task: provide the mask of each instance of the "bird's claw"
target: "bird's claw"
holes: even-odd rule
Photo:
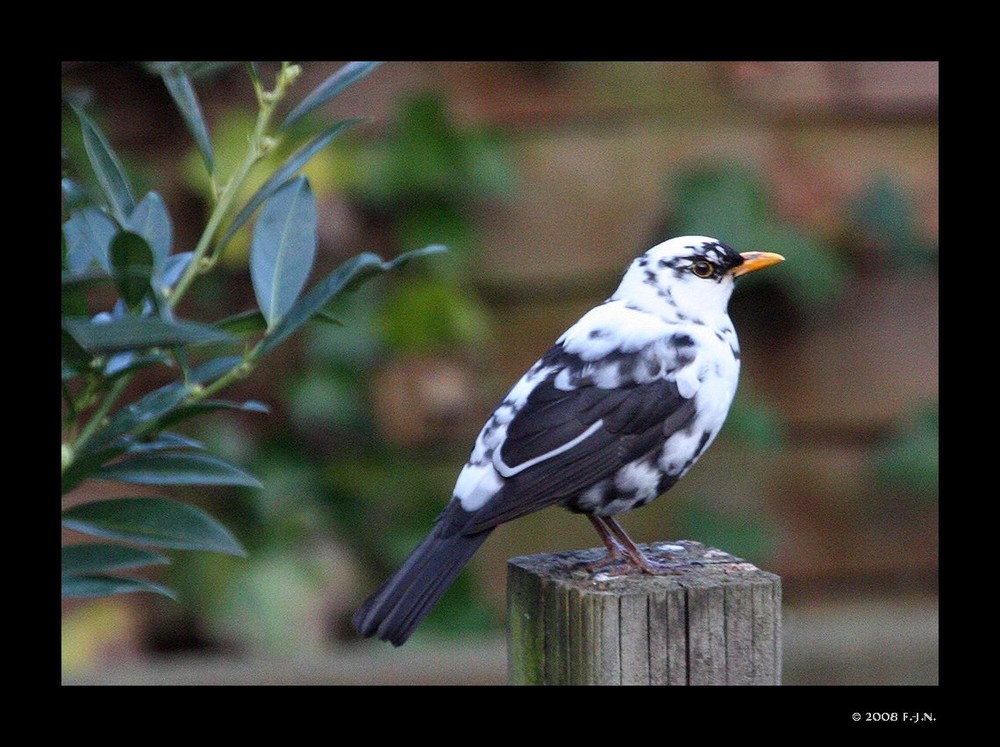
[[[667,562],[652,560],[647,557],[643,556],[641,560],[634,559],[626,555],[609,555],[595,562],[585,564],[583,568],[592,574],[600,573],[610,576],[624,576],[634,572],[646,573],[652,575],[676,575],[690,569],[689,565],[682,562]]]

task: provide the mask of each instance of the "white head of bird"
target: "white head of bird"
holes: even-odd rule
[[[667,321],[690,320],[717,326],[727,315],[727,304],[732,294],[736,277],[784,260],[780,255],[766,252],[748,252],[741,254],[716,239],[703,236],[682,236],[665,241],[651,248],[632,262],[611,299],[624,301],[629,305],[657,315]]]

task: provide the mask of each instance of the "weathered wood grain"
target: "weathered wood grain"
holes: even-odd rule
[[[583,566],[603,556],[604,549],[526,556],[508,561],[508,671],[511,684],[725,684],[736,685],[781,684],[781,578],[727,553],[690,541],[648,546],[643,549],[666,559],[661,548],[674,547],[668,558],[678,564],[678,573],[664,576],[591,574]]]

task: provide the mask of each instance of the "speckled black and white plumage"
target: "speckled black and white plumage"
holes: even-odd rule
[[[360,609],[353,619],[360,633],[402,645],[493,529],[500,524],[555,504],[590,516],[612,552],[616,547],[602,529],[602,521],[652,501],[679,480],[712,442],[722,426],[736,390],[740,362],[739,344],[726,310],[736,276],[781,260],[776,254],[739,253],[714,238],[689,236],[666,240],[632,261],[615,293],[569,328],[511,389],[484,426],[457,481],[452,498],[433,529],[402,566]]]

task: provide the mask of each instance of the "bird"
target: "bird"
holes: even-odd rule
[[[588,517],[608,551],[605,559],[589,567],[594,572],[659,574],[677,572],[673,565],[646,556],[615,518],[662,495],[686,474],[714,440],[725,420],[736,392],[741,350],[727,309],[736,278],[785,260],[780,254],[761,251],[738,252],[718,239],[702,236],[682,236],[662,241],[631,261],[614,293],[571,325],[507,392],[479,432],[469,458],[459,474],[451,497],[430,531],[389,579],[368,597],[351,620],[359,634],[403,646],[493,530],[505,523],[553,505]]]

